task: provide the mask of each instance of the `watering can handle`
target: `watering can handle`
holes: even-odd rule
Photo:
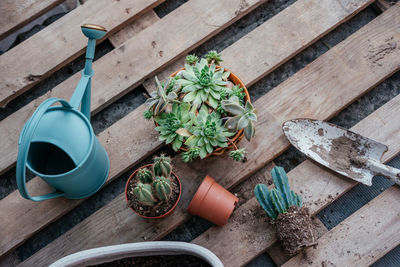
[[[30,119],[29,119],[24,127],[20,136],[16,170],[16,177],[18,188],[20,193],[24,198],[29,199],[35,201],[40,201],[54,198],[59,197],[64,195],[65,193],[58,191],[51,193],[39,196],[32,196],[28,193],[26,185],[26,166],[29,149],[31,142],[30,142],[32,138],[37,126],[45,112],[55,103],[60,102],[63,106],[69,108],[73,107],[66,101],[62,99],[56,98],[50,98],[45,101],[39,106]]]

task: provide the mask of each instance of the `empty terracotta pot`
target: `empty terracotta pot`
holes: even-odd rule
[[[212,177],[206,176],[202,183],[198,189],[189,205],[188,210],[190,214],[199,216],[217,225],[221,226],[225,225],[233,211],[235,206],[238,202],[238,198],[217,183],[215,181]]]

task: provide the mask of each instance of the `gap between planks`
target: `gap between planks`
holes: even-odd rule
[[[262,214],[262,216],[254,216],[255,220],[248,222],[241,222],[237,220],[230,220],[224,228],[215,227],[211,228],[192,242],[210,249],[219,256],[226,266],[240,266],[244,265],[273,245],[277,241],[273,227],[267,223],[265,213],[261,208],[254,197],[245,204],[241,206],[239,210],[235,211],[234,218],[240,215],[242,212],[251,210],[253,214]],[[308,160],[299,165],[288,173],[290,183],[294,191],[302,195],[304,204],[308,206],[314,215],[338,198],[357,184],[356,182],[348,178],[342,177],[324,169]],[[400,136],[397,134],[400,129],[400,124],[397,117],[400,112],[400,94],[356,125],[351,130],[367,137],[385,143],[390,148],[383,157],[383,161],[387,162],[400,152]],[[223,250],[224,246],[228,244],[238,249],[234,251]],[[370,242],[375,246],[382,245],[379,240]],[[387,252],[397,244],[393,243],[389,246],[384,249]],[[235,230],[236,235],[229,235],[231,229]],[[309,251],[314,251],[313,247]],[[212,236],[212,239],[206,237]],[[345,266],[341,264],[336,266]],[[322,266],[320,262],[318,266]]]
[[[4,106],[10,101],[31,88],[36,84],[48,77],[52,73],[84,53],[87,42],[87,38],[80,32],[80,26],[86,23],[97,24],[104,26],[108,31],[106,37],[117,31],[133,20],[147,12],[165,0],[136,0],[132,1],[126,0],[117,1],[103,0],[91,0],[75,9],[15,47],[0,56],[0,106]]]
[[[15,0],[11,1],[7,0],[0,1],[0,40],[4,38],[8,35],[29,23],[52,9],[58,5],[66,0],[28,0],[30,1],[22,0]]]
[[[255,0],[247,1],[248,5],[238,10],[236,6],[240,6],[241,0],[230,1],[231,5],[227,9],[225,1],[217,1],[212,10],[202,4],[202,0],[191,0],[166,16],[156,25],[150,27],[138,34],[136,38],[131,39],[109,54],[113,57],[105,56],[94,63],[95,72],[102,74],[103,70],[99,67],[103,66],[112,73],[119,70],[114,66],[110,66],[110,60],[119,60],[129,65],[137,59],[136,66],[143,64],[140,69],[128,67],[123,69],[134,75],[138,83],[146,73],[151,74],[173,59],[173,52],[182,53],[205,41],[255,8],[265,1]],[[111,167],[108,182],[114,179],[161,146],[153,127],[143,120],[142,113],[146,107],[142,106],[103,132],[99,138],[107,150],[111,160]],[[55,220],[77,205],[83,200],[74,201],[63,199],[52,200],[39,203],[33,203],[20,197],[17,190],[0,201],[0,211],[5,214],[14,214],[10,216],[5,216],[10,223],[9,227],[13,229],[0,228],[0,236],[5,236],[0,242],[0,255],[16,247],[37,231],[49,223]],[[166,35],[167,26],[177,29],[188,18],[179,14],[187,14],[191,17],[196,15],[197,20],[191,20],[200,32],[194,37],[190,25],[186,24],[184,29],[178,32],[188,40],[179,47],[159,34],[161,28]],[[127,90],[133,84],[122,77],[124,83],[120,84],[120,77],[111,78],[107,75],[99,75],[109,82],[113,81],[113,87],[103,83],[94,88],[103,88],[103,97],[112,94],[116,97],[116,90],[109,90],[110,88]],[[124,52],[140,50],[144,43],[148,44],[149,53],[156,51],[154,60],[150,60],[149,56],[144,53],[138,54],[138,58],[127,58]],[[56,92],[58,97],[66,91],[71,91],[74,87],[67,82],[80,78],[75,75],[49,93],[53,96]],[[34,218],[29,225],[29,230],[25,227],[25,231],[16,230],[17,221],[28,215],[29,212]],[[28,188],[32,193],[37,194],[43,186],[43,182],[39,178],[35,178],[28,183]],[[134,128],[136,138],[125,142],[124,148],[119,147],[119,142],[114,137],[132,137],[132,125],[146,125],[141,127]],[[28,119],[30,112],[24,114],[23,110],[27,106],[0,122],[3,123],[15,114],[21,122]],[[222,26],[217,29],[205,23],[205,17],[209,21],[213,21]],[[160,46],[155,49],[151,46],[152,40],[157,40]],[[4,138],[15,138],[19,131],[13,134],[4,134]],[[10,143],[8,151],[16,151],[15,143]],[[162,57],[157,56],[159,49],[167,49]],[[10,126],[15,125],[15,121],[11,121],[6,128],[10,129]],[[39,102],[34,101],[28,107],[33,110],[34,104]],[[93,92],[94,98],[99,100],[99,95]],[[43,214],[40,218],[33,214]],[[132,119],[140,124],[131,123]],[[91,85],[95,87],[95,81]]]
[[[400,190],[398,186],[392,186],[353,214],[331,230],[318,240],[318,246],[314,249],[310,248],[289,260],[283,267],[312,266],[369,266],[382,257],[400,243]]]
[[[391,54],[391,58],[386,57],[380,66],[371,68],[363,54],[371,49],[370,43],[380,46],[398,25],[387,23],[393,21],[394,9],[378,18],[357,32],[296,74],[288,80],[259,99],[255,104],[259,110],[261,119],[257,124],[263,128],[258,127],[258,133],[253,142],[245,145],[250,152],[246,164],[232,165],[231,161],[225,157],[188,164],[182,163],[178,157],[173,160],[177,174],[182,178],[183,190],[182,201],[172,216],[157,222],[150,222],[133,215],[127,208],[122,194],[69,231],[24,262],[23,265],[42,264],[78,250],[100,245],[159,239],[189,218],[185,210],[192,194],[205,174],[205,170],[225,187],[229,188],[242,181],[288,147],[288,143],[282,135],[281,124],[287,118],[279,116],[283,114],[289,118],[296,116],[303,117],[310,113],[316,115],[318,119],[327,119],[394,72],[399,66],[391,60],[396,61],[400,56],[398,51]],[[281,103],[292,103],[296,109],[292,109],[290,114],[285,114],[278,108]],[[113,233],[103,231],[107,225],[114,225],[118,227]],[[308,105],[297,105],[305,100],[309,100]],[[310,75],[318,70],[319,75],[315,75],[310,79]],[[91,238],[84,236],[90,230]],[[303,90],[310,87],[311,82],[313,90]],[[53,255],[54,259],[49,259],[47,255]],[[270,97],[275,94],[281,98]],[[353,75],[344,75],[350,71]],[[293,101],[293,95],[298,96]],[[359,68],[365,64],[366,68]]]
[[[204,4],[202,0],[192,0],[182,5],[167,15],[160,21],[155,23],[124,43],[120,46],[93,63],[93,68],[96,73],[92,81],[92,114],[99,111],[140,84],[144,79],[153,75],[170,62],[191,50],[204,42],[262,4],[265,0],[255,0],[247,1],[248,6],[240,6],[241,0],[233,0],[215,1],[211,8]],[[0,174],[14,166],[17,155],[17,145],[19,133],[25,122],[41,102],[50,97],[56,97],[68,99],[71,95],[82,74],[76,73],[44,95],[34,100],[0,122],[0,148]],[[174,29],[176,40],[180,40],[179,44],[170,41],[171,29]],[[210,21],[214,25],[220,25],[219,27],[209,26]],[[197,34],[192,34],[195,27]]]

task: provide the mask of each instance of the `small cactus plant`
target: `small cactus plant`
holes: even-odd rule
[[[159,200],[166,200],[170,197],[171,193],[171,189],[170,180],[164,177],[160,176],[161,177],[156,177],[153,183],[153,186],[157,196]]]
[[[278,237],[281,241],[283,248],[290,254],[296,254],[304,248],[316,244],[316,239],[308,209],[302,206],[302,198],[290,189],[288,178],[285,171],[282,167],[274,167],[271,172],[272,177],[275,187],[270,190],[268,188],[265,184],[257,184],[254,189],[254,192],[257,200],[268,216],[272,219],[277,230]]]
[[[139,182],[135,188],[133,189],[132,193],[138,200],[138,201],[144,205],[148,206],[152,206],[156,204],[158,202],[157,201],[154,197],[152,191],[152,186],[149,184],[144,184],[140,182]]]
[[[302,201],[300,196],[291,191],[286,173],[282,167],[274,167],[271,172],[275,188],[268,190],[268,187],[264,184],[257,184],[254,190],[255,195],[257,200],[270,218],[274,220],[277,218],[278,214],[285,213],[288,211],[291,206],[298,206],[300,209],[302,206]]]
[[[164,155],[160,155],[159,157],[155,157],[152,172],[147,168],[142,168],[137,172],[136,176],[137,182],[136,186],[132,189],[131,193],[138,201],[140,203],[145,206],[153,206],[157,205],[160,201],[167,201],[170,197],[172,192],[171,181],[170,177],[172,169],[170,162],[170,158]]]
[[[171,169],[170,158],[165,156],[166,155],[161,154],[159,157],[155,157],[154,159],[153,170],[155,176],[158,176],[169,177],[171,173]]]

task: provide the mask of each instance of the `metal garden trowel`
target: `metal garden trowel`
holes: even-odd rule
[[[287,121],[283,125],[283,131],[291,144],[307,156],[324,166],[338,173],[353,179],[369,186],[372,185],[372,178],[377,175],[381,175],[400,185],[400,170],[381,163],[381,157],[389,148],[385,145],[330,123],[322,121],[309,119],[296,119]]]

